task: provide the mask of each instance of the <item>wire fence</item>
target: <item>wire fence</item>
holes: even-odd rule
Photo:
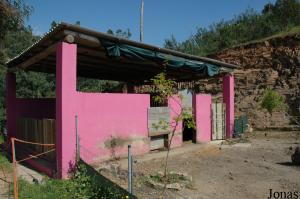
[[[0,166],[0,194],[1,198],[13,198],[18,199],[19,195],[18,186],[19,182],[18,182],[20,178],[29,179],[33,179],[33,181],[37,179],[41,179],[41,175],[19,164],[27,161],[31,159],[40,159],[46,154],[55,151],[55,144],[48,144],[32,142],[11,137],[12,138],[5,143],[7,144],[3,144],[1,150],[1,159],[2,163]],[[33,151],[28,150],[29,147],[23,146],[21,145],[37,145],[42,146],[53,147],[47,151],[41,153],[37,153]],[[12,159],[12,164],[9,164],[8,159]]]
[[[3,168],[3,165],[0,165],[0,198],[16,198],[14,199],[23,198],[32,198],[35,194],[38,198],[36,191],[38,190],[45,189],[45,194],[56,196],[61,193],[63,194],[68,191],[58,188],[56,185],[56,188],[43,188],[43,184],[47,183],[44,178],[41,174],[25,167],[23,164],[27,165],[27,162],[32,159],[36,161],[46,161],[45,154],[52,152],[56,149],[54,144],[46,144],[28,141],[15,138],[11,138],[1,150],[1,154],[2,156],[12,160],[12,164],[8,163],[8,169]],[[86,166],[88,170],[88,174],[93,180],[94,178],[93,184],[102,188],[106,194],[108,192],[105,188],[109,188],[112,193],[124,195],[130,195],[127,191],[99,173],[98,171],[94,169],[89,165],[84,162],[80,159],[80,162]],[[80,153],[85,155],[83,157],[90,158],[98,156],[95,152],[80,145]],[[39,153],[36,151],[32,151],[29,145],[33,145],[48,146],[53,147],[47,151]],[[54,178],[59,178],[61,173],[68,173],[72,172],[72,168],[67,171],[63,169],[59,168],[55,168],[52,173]],[[54,181],[50,181],[56,183],[61,183],[63,188],[63,181]],[[48,189],[52,189],[50,192]],[[132,195],[130,198],[134,198]]]

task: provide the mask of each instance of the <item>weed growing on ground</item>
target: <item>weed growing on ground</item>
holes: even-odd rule
[[[182,188],[194,189],[193,188],[192,179],[190,178],[185,174],[173,172],[169,172],[166,176],[162,173],[157,173],[153,175],[143,177],[140,181],[141,182],[144,184],[157,189],[166,189],[164,188],[179,190]]]
[[[49,199],[51,198],[68,199],[72,198],[89,199],[108,198],[112,199],[117,198],[129,198],[129,196],[115,186],[111,184],[107,184],[99,179],[96,174],[90,174],[87,168],[84,164],[78,164],[76,168],[75,172],[70,175],[70,180],[61,180],[45,178],[41,183],[37,184],[32,184],[22,179],[19,180],[19,194],[20,198],[40,199],[41,198]]]
[[[6,171],[7,172],[11,172],[12,170],[12,165],[9,160],[8,160],[6,156],[7,156],[6,151],[5,151],[1,149],[0,150],[0,167]],[[4,139],[3,135],[0,134],[0,145],[4,143]]]

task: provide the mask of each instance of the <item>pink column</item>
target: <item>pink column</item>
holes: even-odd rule
[[[63,178],[67,178],[70,167],[74,165],[75,160],[76,138],[75,130],[76,100],[76,72],[77,50],[77,45],[62,42],[58,44],[56,54],[56,149],[57,165],[58,173],[59,177]]]
[[[16,93],[16,76],[14,73],[8,72],[7,71],[6,78],[6,115],[7,120],[6,123],[8,135],[9,137],[16,136]]]
[[[225,75],[223,78],[223,101],[226,105],[226,138],[231,138],[233,137],[234,121],[234,76],[232,75]]]
[[[196,128],[196,142],[198,143],[211,141],[211,106],[212,100],[211,95],[205,94],[198,94],[193,96],[193,106],[195,118]]]
[[[172,141],[171,148],[178,147],[182,145],[182,121],[179,121],[177,125],[176,124],[175,118],[179,118],[178,117],[181,113],[182,108],[182,104],[181,100],[179,96],[173,96],[168,99],[168,106],[170,109],[170,121],[171,131],[173,131],[175,127],[175,133]]]

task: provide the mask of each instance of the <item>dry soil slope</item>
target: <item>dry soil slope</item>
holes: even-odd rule
[[[287,33],[282,33],[259,41],[255,41],[228,49],[222,51],[212,55],[210,57],[230,63],[240,65],[241,69],[237,70],[235,74],[235,80],[236,84],[235,91],[236,115],[247,114],[253,126],[261,128],[267,126],[285,126],[291,124],[290,119],[281,112],[275,113],[271,119],[269,114],[260,108],[260,99],[266,88],[274,89],[286,97],[286,101],[291,115],[300,116],[300,30],[300,26]],[[218,94],[221,91],[217,83],[212,82],[204,86],[202,90],[206,91],[211,90]]]

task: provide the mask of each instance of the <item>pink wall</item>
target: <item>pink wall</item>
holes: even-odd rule
[[[16,126],[18,118],[22,117],[33,118],[55,118],[55,99],[32,99],[16,98],[16,77],[14,73],[9,73],[8,71],[6,78],[6,86],[7,84],[6,93],[6,101],[7,123],[7,128],[9,136],[15,135],[16,131]]]
[[[7,122],[6,126],[9,138],[15,135],[16,135],[16,77],[14,73],[12,73],[8,72],[6,75],[6,116]]]
[[[150,105],[150,96],[146,94],[112,94],[90,93],[82,93],[78,92],[77,97],[78,129],[80,138],[80,150],[81,156],[85,161],[90,162],[109,159],[114,157],[115,154],[118,157],[123,156],[127,156],[127,145],[131,143],[133,154],[139,154],[149,152],[147,117],[147,109]],[[111,147],[112,144],[115,147]]]
[[[168,99],[168,106],[170,109],[170,121],[171,131],[173,131],[175,127],[176,128],[174,136],[172,141],[171,148],[178,147],[182,145],[182,121],[179,121],[177,125],[176,124],[175,118],[179,118],[177,117],[181,114],[182,106],[182,102],[179,96],[173,96]]]
[[[16,98],[16,78],[14,73],[9,73],[8,71],[7,75],[6,90],[6,104],[7,120],[7,124],[8,136],[11,137],[13,136],[16,137],[16,133],[17,121],[20,117],[35,118],[55,118],[55,99],[32,99]],[[52,175],[52,169],[39,164],[34,159],[30,159],[26,161],[26,162],[38,170],[48,175]]]
[[[234,123],[234,76],[232,75],[227,75],[223,77],[223,100],[226,105],[226,138],[231,138],[233,137]]]
[[[77,45],[61,42],[57,44],[56,59],[56,153],[57,161],[58,177],[67,178],[68,172],[71,166],[75,165],[75,149],[76,137],[75,128],[76,102],[76,77]]]
[[[150,105],[150,95],[126,94],[81,93],[76,91],[76,53],[77,48],[76,44],[69,44],[62,42],[57,45],[56,64],[56,147],[57,165],[59,177],[66,178],[69,169],[75,162],[76,143],[75,116],[78,115],[78,130],[80,141],[80,154],[83,159],[88,162],[92,162],[111,158],[115,154],[119,156],[127,155],[127,145],[132,143],[132,148],[133,154],[139,154],[149,151],[147,120],[147,109]],[[111,144],[116,145],[111,148]]]
[[[211,106],[212,100],[211,95],[205,94],[198,94],[193,96],[193,107],[195,115],[196,131],[196,139],[197,143],[200,142],[207,142],[211,141],[211,137],[212,133],[211,128]]]

